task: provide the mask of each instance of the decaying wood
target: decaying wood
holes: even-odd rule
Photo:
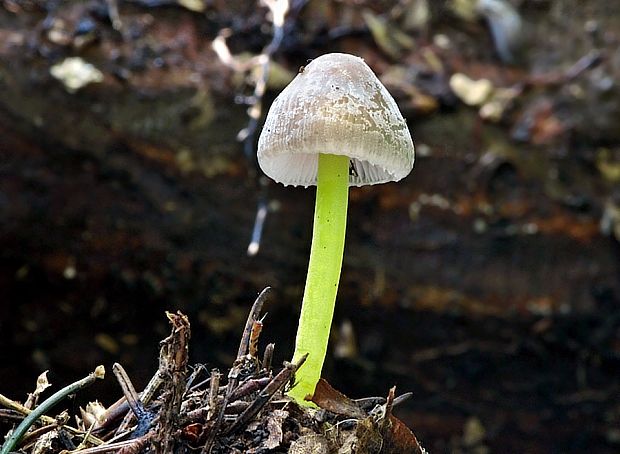
[[[157,452],[173,453],[176,441],[175,436],[178,426],[183,398],[186,387],[186,376],[188,364],[188,354],[190,334],[190,328],[189,321],[185,315],[168,313],[168,317],[172,327],[172,334],[162,342],[159,367],[159,371],[164,378],[161,403],[162,407],[158,414],[156,435],[152,441]]]

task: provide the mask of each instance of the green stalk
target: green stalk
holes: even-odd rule
[[[319,154],[316,199],[312,242],[305,289],[297,334],[295,351],[293,359],[294,363],[307,353],[309,357],[295,375],[297,384],[288,392],[289,396],[295,399],[298,403],[308,405],[304,399],[308,395],[312,396],[320,376],[326,354],[338,287],[342,264],[346,226],[349,180],[349,157],[326,154]]]
[[[104,379],[105,370],[103,366],[98,366],[95,370],[86,377],[67,386],[58,391],[44,401],[25,417],[1,447],[0,454],[7,454],[13,451],[15,447],[31,426],[42,416],[49,410],[69,395],[74,393],[83,388],[91,384],[97,379]]]

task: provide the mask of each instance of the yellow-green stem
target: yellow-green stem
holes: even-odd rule
[[[327,349],[342,264],[346,226],[349,179],[349,158],[345,156],[320,154],[318,160],[317,188],[312,242],[305,289],[296,340],[296,344],[293,363],[307,352],[308,357],[305,363],[296,373],[296,386],[287,393],[299,403],[309,405],[303,399],[308,395],[313,395],[317,383],[320,377]]]

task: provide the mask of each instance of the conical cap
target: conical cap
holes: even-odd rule
[[[333,53],[316,58],[304,68],[274,101],[268,113],[258,144],[258,162],[264,173],[276,181],[288,185],[303,186],[316,185],[319,153],[323,153],[349,156],[351,160],[350,185],[359,186],[400,180],[412,170],[414,159],[414,147],[410,133],[395,101],[362,58],[347,54]]]

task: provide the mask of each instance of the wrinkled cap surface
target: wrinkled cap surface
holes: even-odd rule
[[[258,144],[258,162],[264,173],[272,179],[285,185],[316,185],[319,153],[345,155],[351,158],[349,185],[359,186],[400,180],[412,170],[414,159],[414,147],[410,133],[396,103],[387,90],[361,58],[349,54],[331,53],[317,58],[305,67],[274,101],[268,113]]]

